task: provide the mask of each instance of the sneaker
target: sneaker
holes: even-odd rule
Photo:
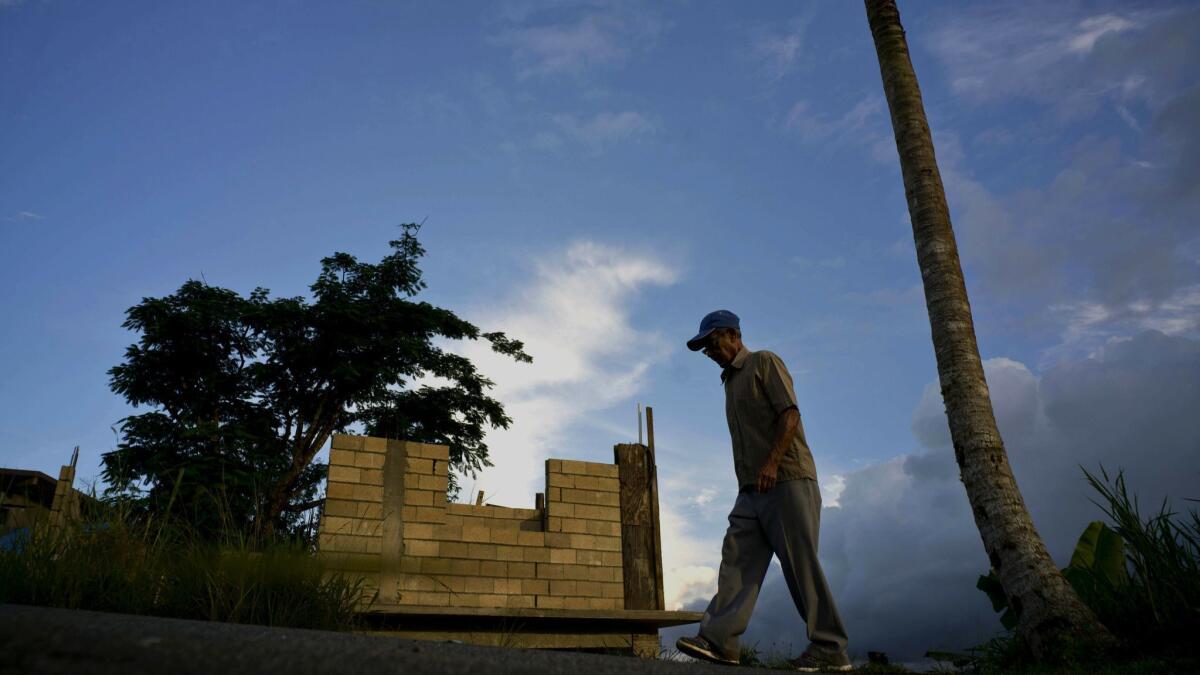
[[[800,656],[788,662],[793,669],[802,672],[836,672],[853,671],[853,666],[847,655],[843,652],[835,655],[831,654],[823,654],[807,651]]]
[[[705,637],[698,635],[694,637],[682,637],[677,640],[676,646],[679,651],[691,657],[711,662],[727,665],[739,665],[739,660],[726,658],[720,649]]]

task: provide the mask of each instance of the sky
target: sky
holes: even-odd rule
[[[779,353],[790,369],[823,494],[821,557],[855,654],[878,649],[909,660],[932,648],[962,649],[1001,631],[975,579],[989,567],[953,461],[896,152],[872,42],[860,3],[741,3],[503,0],[496,2],[112,2],[0,0],[0,351],[0,465],[55,473],[79,444],[81,481],[94,482],[122,418],[135,412],[108,389],[108,371],[137,337],[121,328],[125,309],[195,278],[245,293],[260,285],[283,297],[305,294],[324,256],[339,251],[378,261],[401,222],[423,222],[425,300],[525,342],[534,364],[507,363],[476,344],[446,345],[477,360],[515,423],[488,436],[494,466],[463,484],[497,504],[529,507],[542,485],[546,457],[612,461],[612,445],[637,440],[637,403],[654,407],[667,598],[671,608],[702,609],[713,592],[725,519],[737,492],[717,368],[684,346],[705,313],[723,307],[739,314],[747,346]],[[1200,171],[1200,9],[1182,2],[900,3],[937,150],[999,426],[1034,521],[1061,566],[1089,520],[1102,519],[1079,469],[1122,468],[1144,505],[1200,495]],[[765,650],[802,650],[803,626],[774,567],[744,641]]]

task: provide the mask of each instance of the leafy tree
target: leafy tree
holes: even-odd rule
[[[111,388],[133,406],[152,406],[154,410],[122,419],[119,447],[103,456],[103,474],[113,496],[128,499],[148,513],[182,512],[201,530],[250,526],[259,535],[288,529],[316,494],[326,468],[312,460],[332,434],[357,425],[371,435],[449,445],[451,468],[472,475],[489,463],[485,428],[507,428],[511,421],[500,402],[487,395],[492,385],[468,359],[435,345],[439,339],[487,339],[494,351],[530,363],[521,343],[499,332],[485,333],[448,310],[414,299],[424,287],[417,261],[425,252],[417,240],[418,225],[407,224],[400,239],[389,242],[392,252],[375,265],[362,262],[342,252],[323,259],[321,272],[310,288],[312,297],[270,298],[267,289],[257,288],[247,297],[191,279],[170,296],[145,299],[128,310],[124,328],[140,333],[139,342],[127,348],[124,362],[110,370]],[[418,379],[433,383],[413,388]]]

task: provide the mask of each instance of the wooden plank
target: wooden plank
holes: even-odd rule
[[[624,605],[626,609],[658,609],[659,586],[655,570],[653,519],[647,447],[639,444],[617,444],[613,450],[619,470],[620,494],[621,550],[622,554],[624,589]]]
[[[514,648],[547,649],[633,649],[633,636],[629,633],[555,633],[497,629],[492,631],[414,630],[394,629],[396,630],[361,631],[368,635],[444,642],[448,640],[455,640],[469,644]]]
[[[627,621],[662,627],[695,623],[704,615],[700,612],[653,610],[608,609],[607,610],[536,608],[479,608],[411,605],[391,605],[377,604],[360,614],[368,616],[419,616],[498,617],[540,619],[565,619]]]

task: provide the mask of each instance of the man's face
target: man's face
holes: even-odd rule
[[[738,338],[731,332],[723,330],[717,330],[709,335],[703,348],[703,353],[723,368],[728,367],[739,351]]]

